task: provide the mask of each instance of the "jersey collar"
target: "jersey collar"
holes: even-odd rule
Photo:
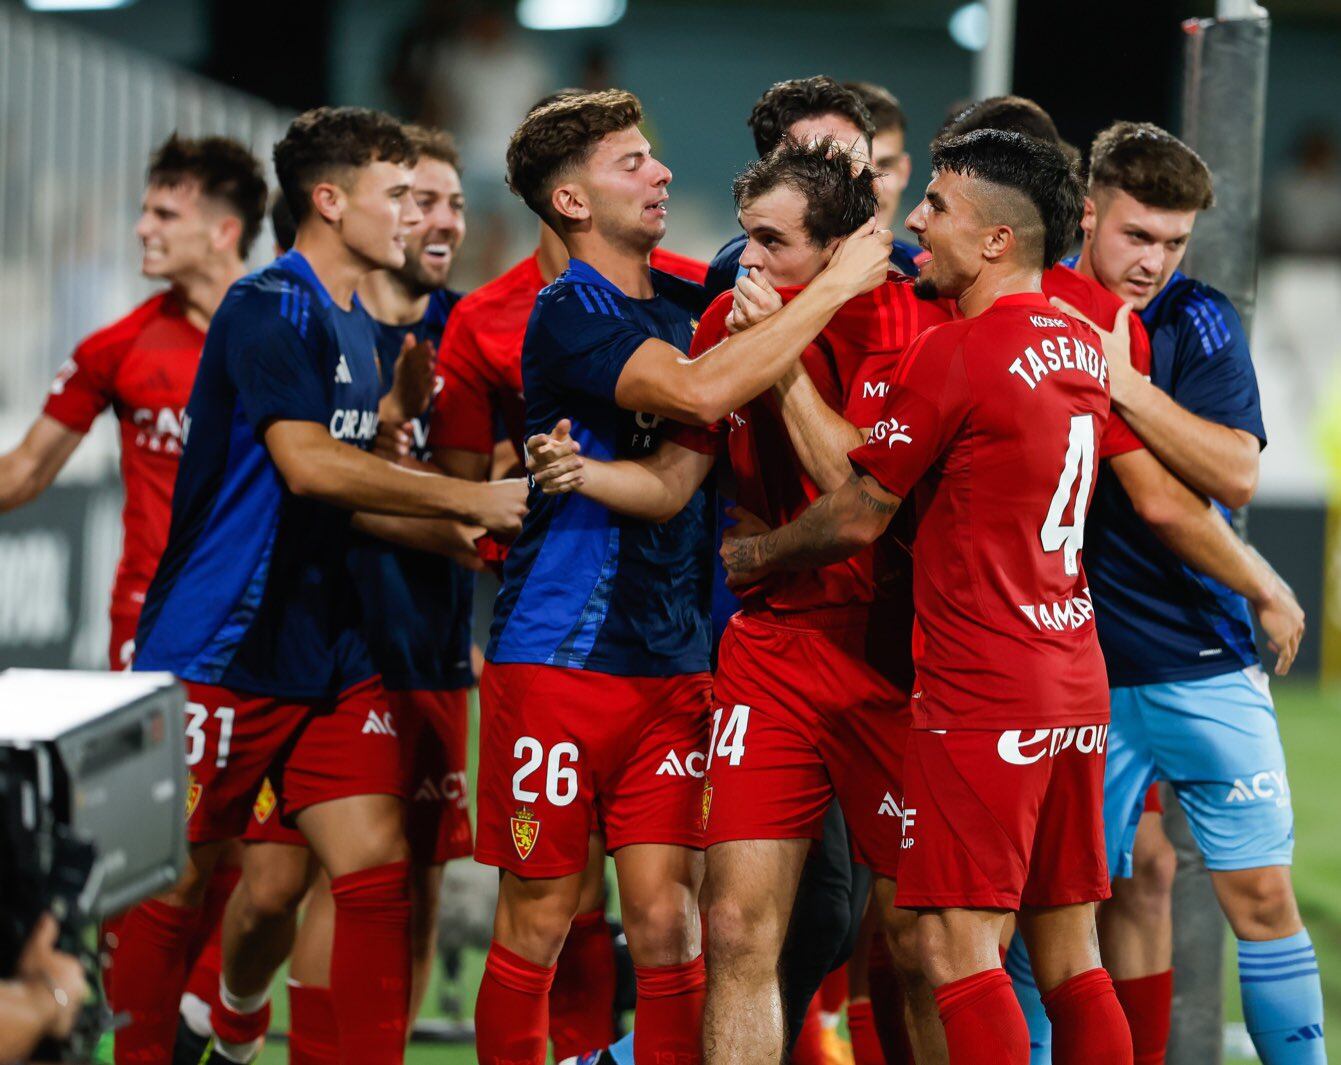
[[[316,291],[318,298],[323,309],[331,307],[334,303],[327,290],[316,274],[308,260],[298,250],[290,250],[276,260],[275,265],[302,278]],[[356,304],[358,295],[354,296]]]
[[[623,298],[628,298],[617,286],[589,264],[577,258],[570,258],[569,265],[566,272],[573,281],[594,285],[605,289]]]
[[[1021,293],[1013,293],[1001,296],[992,304],[989,310],[1001,307],[1037,307],[1055,315],[1057,311],[1042,292],[1023,292]]]

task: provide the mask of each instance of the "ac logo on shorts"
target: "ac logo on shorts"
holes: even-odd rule
[[[194,773],[188,773],[188,777],[186,793],[186,819],[189,821],[198,805],[204,788],[196,780]]]
[[[253,812],[258,823],[264,824],[272,814],[277,805],[277,797],[267,776],[265,779],[254,803]]]
[[[702,794],[701,805],[701,831],[706,831],[710,814],[713,791],[713,787],[711,783],[705,780]]]
[[[997,746],[998,753],[1004,762],[1016,765],[1031,765],[1046,756],[1055,756],[1073,745],[1080,754],[1096,753],[1103,754],[1105,748],[1108,730],[1108,725],[1089,725],[1077,728],[1076,726],[1034,729],[1028,738],[1023,738],[1022,730],[1012,730],[1001,732]]]
[[[1246,780],[1242,778],[1236,778],[1232,787],[1224,799],[1225,803],[1249,803],[1261,800],[1273,800],[1276,807],[1283,808],[1291,805],[1289,784],[1284,770],[1269,770],[1256,773]]]
[[[380,715],[376,709],[370,709],[366,720],[361,731],[363,735],[371,734],[398,737],[393,717],[390,710],[383,711]]]
[[[535,846],[541,826],[531,810],[524,806],[519,808],[510,820],[512,837],[515,849],[523,861],[527,859]]]

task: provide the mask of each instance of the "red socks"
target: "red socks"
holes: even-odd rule
[[[818,996],[820,1010],[829,1014],[840,1013],[849,996],[849,982],[847,965],[845,964],[829,972],[821,983]]]
[[[1100,967],[1076,975],[1042,996],[1042,1001],[1053,1026],[1053,1063],[1059,1065],[1133,1065],[1133,1054],[1131,1033],[1107,971]]]
[[[351,1065],[400,1065],[404,1057],[409,1004],[410,962],[409,924],[411,906],[408,881],[409,862],[401,861],[332,878],[331,891],[336,906],[331,969],[331,990],[340,1030],[341,1061]]]
[[[172,906],[152,899],[133,908],[116,928],[119,941],[114,960],[115,1009],[130,1011],[131,1023],[116,1034],[115,1056],[116,1065],[161,1065],[172,1060],[181,995],[186,981],[188,951],[202,911]]]
[[[545,968],[530,962],[494,942],[488,954],[475,1009],[476,1048],[479,1065],[544,1065],[547,1050],[548,998],[555,974],[555,968]]]
[[[819,998],[817,994],[812,1000],[805,1016],[803,1024],[796,1038],[790,1059],[791,1065],[827,1065],[821,1036],[820,1009]]]
[[[566,941],[558,959],[553,985],[549,994],[549,1036],[553,1044],[554,1059],[558,1061],[609,1046],[614,1041],[613,1012],[616,978],[613,943],[603,909],[577,915],[573,920]]]
[[[331,992],[328,988],[312,987],[289,981],[288,986],[288,997],[290,1012],[289,1065],[339,1065],[339,1040],[336,1016]]]
[[[1173,970],[1131,980],[1113,980],[1113,987],[1131,1030],[1135,1065],[1164,1065],[1171,1024],[1173,981]]]
[[[648,1065],[698,1065],[702,1060],[702,1028],[706,982],[704,960],[701,954],[690,962],[656,967],[635,967],[637,994],[634,1034],[634,1061]]]
[[[847,1009],[847,1022],[852,1045],[855,1065],[886,1065],[885,1059],[875,1024],[872,1001],[865,999],[854,1001],[849,1001]]]
[[[1015,997],[1011,980],[1004,969],[987,970],[941,986],[934,991],[945,1032],[951,1065],[1028,1065],[1030,1058],[1029,1034],[1023,1014]],[[1060,1064],[1064,1059],[1053,1058]]]

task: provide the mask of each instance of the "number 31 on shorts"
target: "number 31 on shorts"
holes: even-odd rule
[[[750,706],[736,703],[731,710],[724,730],[721,726],[726,707],[714,710],[711,737],[709,745],[707,771],[711,770],[714,758],[726,758],[730,766],[739,766],[745,753],[745,743],[750,711]]]

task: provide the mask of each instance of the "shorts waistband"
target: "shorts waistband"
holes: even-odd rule
[[[893,621],[899,612],[893,603],[875,602],[799,611],[777,611],[767,608],[753,608],[740,611],[737,615],[743,622],[756,623],[797,631],[823,631],[859,628],[869,628]]]

